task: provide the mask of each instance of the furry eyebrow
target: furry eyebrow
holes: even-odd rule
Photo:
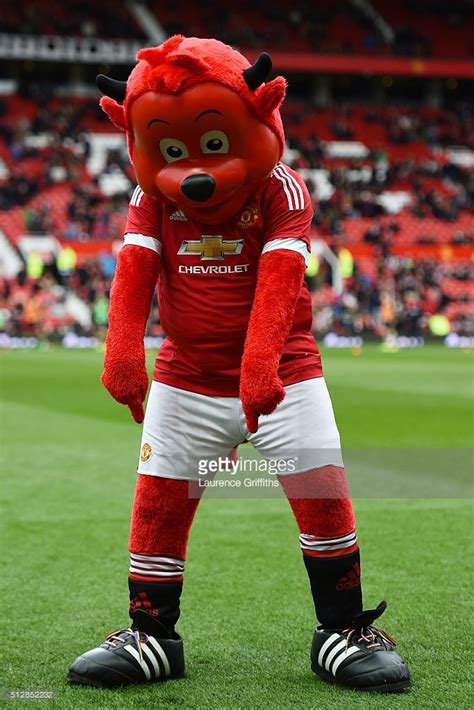
[[[151,120],[150,120],[147,125],[147,129],[149,129],[152,124],[156,122],[164,123],[165,124],[170,125],[170,123],[162,119],[156,118]]]
[[[223,115],[220,111],[213,109],[209,109],[200,113],[194,120],[194,123],[204,115],[210,113],[218,114],[219,115],[223,116]]]

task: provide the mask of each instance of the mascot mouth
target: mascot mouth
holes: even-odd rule
[[[212,156],[205,161],[177,160],[162,168],[156,173],[154,182],[157,189],[165,198],[178,205],[185,213],[194,214],[201,217],[210,217],[214,212],[226,213],[231,205],[241,196],[245,199],[248,188],[248,171],[246,163],[242,158]]]
[[[222,215],[228,211],[229,207],[234,203],[236,198],[238,199],[245,190],[245,181],[236,185],[231,189],[226,190],[224,195],[221,190],[219,195],[213,195],[213,200],[212,198],[206,201],[198,201],[186,199],[173,199],[183,211],[191,216],[194,215],[199,219],[205,222],[207,218]],[[245,196],[242,194],[242,201],[245,201]]]
[[[215,214],[220,212],[228,203],[228,199],[227,199],[217,202],[212,205],[204,206],[200,206],[195,204],[187,206],[183,206],[183,210],[192,216],[193,214],[200,218],[204,218],[209,217]]]
[[[211,205],[213,206],[202,207],[194,205],[193,204],[192,209],[193,211],[206,214],[207,213],[211,213],[216,210],[223,206],[227,201],[228,200],[224,200]]]

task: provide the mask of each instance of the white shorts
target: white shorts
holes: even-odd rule
[[[226,458],[241,443],[248,440],[265,460],[289,462],[278,469],[282,473],[298,473],[326,465],[343,466],[339,434],[325,380],[321,377],[308,380],[285,387],[286,397],[273,413],[259,418],[259,430],[253,434],[248,433],[240,400],[236,397],[214,397],[191,392],[153,381],[148,400],[143,427],[138,473],[184,480],[198,480],[202,477],[203,463]]]

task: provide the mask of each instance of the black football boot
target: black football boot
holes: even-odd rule
[[[397,692],[405,690],[410,684],[410,673],[402,658],[394,651],[395,641],[385,632],[371,625],[387,608],[386,602],[381,602],[376,609],[364,611],[356,615],[350,628],[341,630],[318,628],[314,634],[311,652],[311,668],[321,679],[352,689],[375,692]]]
[[[101,688],[109,688],[160,681],[184,676],[184,656],[183,641],[177,633],[171,632],[159,621],[142,609],[138,609],[132,614],[132,627],[109,633],[100,645],[78,657],[69,668],[68,680],[73,683]]]

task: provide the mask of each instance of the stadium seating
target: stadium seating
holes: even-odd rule
[[[432,309],[447,315],[458,332],[468,332],[474,296],[469,280],[474,239],[473,114],[467,105],[445,110],[424,106],[383,105],[378,102],[316,105],[316,96],[299,97],[296,88],[285,104],[283,111],[287,134],[286,162],[300,171],[312,195],[315,214],[312,238],[323,241],[337,254],[348,249],[355,262],[354,274],[347,278],[344,299],[331,289],[327,264],[322,262],[317,276],[307,282],[314,288],[315,330],[319,335],[329,328],[354,334],[360,328],[379,333],[391,326],[402,333],[406,325],[397,321],[397,309],[404,311],[405,285],[413,280],[420,303],[419,330],[424,330]],[[42,276],[26,282],[16,293],[31,291],[45,279],[53,279],[68,298],[83,300],[93,312],[110,285],[110,261],[117,252],[135,179],[121,140],[97,105],[96,97],[60,99],[40,82],[20,86],[16,95],[0,96],[0,236],[25,255],[45,234],[51,241],[53,263],[63,247],[73,246],[78,268],[93,273],[94,288],[86,294],[75,279],[65,281],[48,262]],[[139,3],[104,0],[99,6],[91,0],[38,0],[34,3],[6,3],[2,11],[2,31],[12,34],[134,40],[142,44],[151,43],[149,27],[138,9],[151,11],[165,32],[215,36],[251,52],[267,49],[288,56],[319,54],[383,57],[414,57],[412,70],[417,72],[416,57],[467,60],[474,50],[468,0],[452,0],[448,8],[438,0],[411,3],[406,0],[355,2],[348,0],[293,3],[289,0],[244,0],[220,13],[212,0],[149,0]],[[97,332],[92,316],[71,326],[89,334]],[[381,325],[380,311],[393,314],[391,325]],[[378,315],[365,308],[367,287]],[[151,325],[153,334],[160,334],[158,316]]]
[[[451,272],[453,266],[467,266],[471,257],[474,234],[472,175],[470,184],[468,166],[463,163],[462,146],[469,147],[473,128],[471,116],[427,109],[389,108],[375,111],[371,106],[355,105],[315,111],[307,103],[289,102],[284,110],[289,146],[285,160],[300,169],[314,197],[315,217],[314,238],[323,238],[336,252],[342,247],[349,248],[356,261],[358,278],[376,282],[381,264],[390,260],[434,261],[443,265],[439,284],[444,298],[443,311],[452,321],[467,315],[474,299],[473,289]],[[0,135],[1,187],[0,214],[3,231],[12,243],[20,244],[23,235],[47,233],[75,249],[81,264],[104,252],[113,252],[115,241],[120,240],[134,178],[118,134],[114,133],[93,100],[75,99],[66,105],[55,98],[32,99],[13,96],[3,99]],[[314,292],[315,305],[321,306],[322,293],[334,307],[336,296],[325,290]]]
[[[132,37],[141,38],[145,36],[143,31],[137,24],[124,2],[115,2],[111,0],[101,0],[100,4],[92,0],[69,0],[65,2],[61,0],[35,0],[35,3],[9,2],[2,3],[2,32],[30,35],[61,35],[68,36],[113,38]]]
[[[225,12],[217,12],[213,0],[196,3],[191,0],[149,0],[148,5],[167,32],[201,36],[218,36],[243,48],[264,48],[336,54],[427,56],[457,58],[469,58],[473,52],[471,6],[467,0],[453,0],[448,6],[439,0],[425,0],[416,4],[403,0],[394,0],[389,3],[379,0],[369,3],[379,17],[364,9],[364,3],[353,3],[348,0],[320,0],[317,4],[307,1],[296,4],[288,0],[275,0],[271,4],[260,0],[243,0]],[[106,0],[98,4],[91,0],[75,0],[65,3],[60,0],[36,0],[36,3],[2,3],[2,31],[16,34],[116,38],[146,38],[147,32],[137,22],[126,3]]]
[[[405,44],[407,52],[414,55],[459,58],[465,58],[472,57],[474,47],[472,31],[472,5],[462,0],[453,0],[448,4],[439,0],[432,0],[421,2],[410,2],[406,0],[371,0],[373,4],[395,31],[398,37],[398,46]]]
[[[379,12],[379,23],[358,4],[349,1],[321,0],[317,3],[307,2],[294,3],[289,0],[276,0],[272,3],[244,0],[227,12],[216,12],[213,1],[196,3],[191,0],[175,0],[165,3],[160,0],[151,0],[151,6],[156,16],[170,34],[179,33],[201,36],[219,36],[228,42],[246,48],[282,49],[293,52],[304,51],[332,54],[346,54],[424,56],[467,58],[472,55],[473,47],[470,20],[472,9],[466,0],[457,0],[448,5],[437,0],[425,0],[420,3],[411,3],[406,0],[396,0],[390,3],[380,0],[370,4]],[[392,31],[389,40],[381,29],[380,20]]]

